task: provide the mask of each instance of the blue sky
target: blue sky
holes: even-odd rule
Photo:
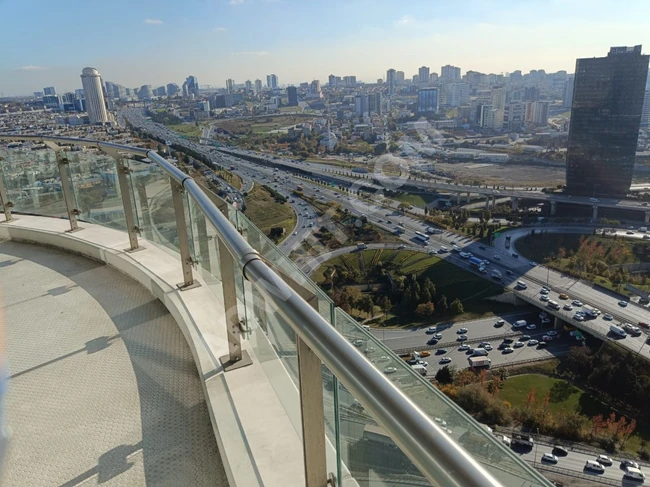
[[[227,77],[239,83],[276,73],[282,85],[318,79],[325,83],[328,74],[356,75],[359,80],[374,81],[392,67],[412,76],[422,64],[439,73],[441,64],[453,64],[462,68],[495,73],[535,69],[573,71],[576,57],[604,56],[611,45],[644,44],[646,54],[650,49],[650,0],[557,0],[401,0],[155,0],[63,0],[0,0],[0,46],[0,93],[7,95],[32,93],[52,84],[60,91],[79,88],[82,67],[95,66],[105,79],[132,87],[148,84],[182,83],[187,75],[197,75],[200,83],[224,87]]]

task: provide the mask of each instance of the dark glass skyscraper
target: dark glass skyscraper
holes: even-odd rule
[[[297,91],[296,87],[292,86],[287,87],[288,106],[298,106],[298,98]]]
[[[566,183],[568,193],[587,195],[626,195],[631,184],[649,61],[649,55],[641,55],[641,45],[631,47],[612,47],[607,57],[578,59],[576,66],[568,145]]]

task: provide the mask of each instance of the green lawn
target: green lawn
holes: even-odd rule
[[[281,227],[285,228],[285,237],[289,235],[293,230],[296,224],[296,216],[291,207],[287,203],[283,204],[276,202],[272,196],[265,189],[260,186],[255,186],[252,192],[246,198],[246,209],[245,214],[261,231],[268,235],[270,231],[271,227]]]
[[[430,203],[438,198],[431,194],[418,194],[402,193],[398,195],[391,198],[394,200],[423,208],[429,203]]]
[[[193,123],[186,123],[182,124],[167,125],[168,128],[188,137],[195,137],[199,138],[202,133],[202,126],[197,126]]]

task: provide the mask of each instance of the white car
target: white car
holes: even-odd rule
[[[540,300],[544,302],[548,302],[550,299],[548,295],[544,295],[544,294],[540,296]]]
[[[526,326],[526,329],[529,330],[534,330],[536,329],[536,325],[534,324],[530,324]]]
[[[548,291],[550,290],[544,287],[542,287],[540,291],[540,294],[547,295],[548,295],[550,291]]]
[[[552,331],[548,331],[547,334],[549,336],[554,337],[558,335],[558,332],[554,330],[550,330]]]
[[[573,306],[570,304],[568,303],[563,306],[563,309],[569,311],[573,310]]]
[[[577,321],[582,322],[585,320],[584,315],[580,314],[575,314],[573,317],[573,319]]]
[[[535,339],[532,339],[528,341],[528,346],[534,346],[538,345],[539,341]]]
[[[451,362],[452,360],[451,358],[447,357],[443,357],[439,362],[439,364],[447,364]]]
[[[392,374],[396,372],[397,372],[397,368],[392,366],[391,366],[384,368],[384,373],[387,374]]]
[[[551,453],[544,453],[542,457],[542,461],[545,462],[554,463],[554,464],[558,463],[558,457],[556,456]]]
[[[572,301],[573,306],[580,307],[584,306],[582,302],[578,300],[573,300],[575,301]]]
[[[497,254],[496,254],[493,256],[494,260],[501,260],[501,256]]]
[[[470,349],[470,346],[466,344],[462,344],[458,349],[458,351],[466,351]]]
[[[513,344],[513,348],[520,348],[524,346],[524,342],[518,341]]]
[[[596,460],[599,464],[604,465],[610,466],[614,463],[610,457],[601,454],[596,457]]]

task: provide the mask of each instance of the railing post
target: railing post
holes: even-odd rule
[[[73,199],[73,190],[70,183],[69,170],[68,166],[69,162],[68,158],[64,154],[62,149],[58,144],[49,141],[45,141],[46,145],[55,151],[56,159],[60,177],[62,190],[70,224],[70,228],[69,232],[74,232],[81,229],[78,225],[77,217],[80,213],[78,209],[74,208]]]
[[[122,200],[130,246],[129,251],[134,251],[141,250],[138,241],[138,234],[140,230],[136,224],[131,197],[131,188],[128,180],[128,176],[131,172],[130,168],[125,164],[122,157],[115,157],[118,179]]]
[[[178,284],[178,288],[183,291],[200,286],[198,282],[193,279],[192,266],[194,262],[190,254],[189,243],[183,198],[185,192],[181,184],[170,178],[171,190],[176,222],[183,276],[183,282]]]
[[[303,446],[306,487],[324,487],[330,483],[331,476],[327,475],[326,445],[324,409],[322,361],[296,333],[296,340],[299,376],[299,383],[303,437]],[[318,299],[316,295],[298,283],[285,273],[281,271],[279,274],[284,281],[312,307],[318,311]]]
[[[252,361],[246,352],[242,350],[241,343],[241,336],[243,332],[244,325],[239,318],[236,289],[234,261],[232,256],[224,241],[218,236],[217,241],[221,273],[221,277],[225,311],[226,315],[226,322],[228,341],[229,354],[219,358],[226,371],[231,370],[252,364]]]
[[[8,222],[12,220],[11,207],[13,207],[13,203],[10,202],[7,195],[3,177],[2,175],[2,171],[0,168],[0,203],[3,207],[4,212],[5,216],[5,221]],[[1,157],[0,160],[1,163]]]

